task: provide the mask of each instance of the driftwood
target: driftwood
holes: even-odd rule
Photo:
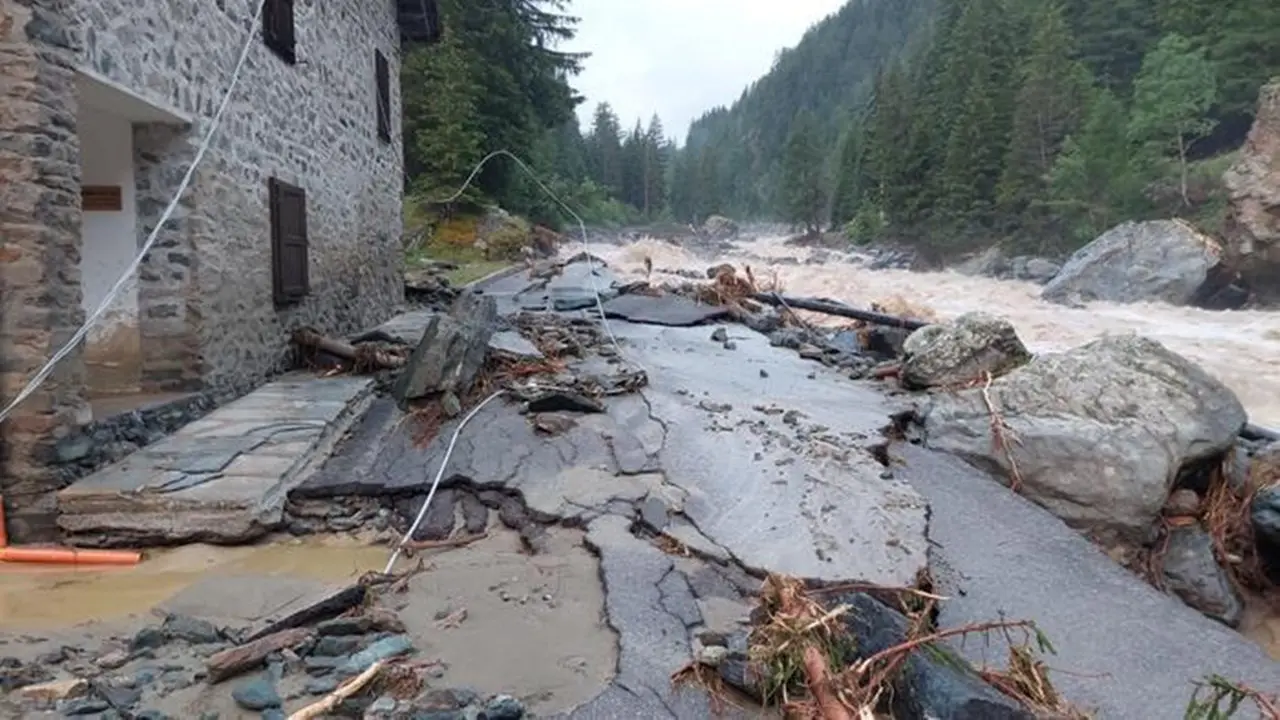
[[[322,351],[350,362],[366,362],[383,369],[398,369],[404,366],[407,360],[404,356],[388,352],[376,350],[369,352],[342,341],[327,337],[309,328],[302,328],[295,331],[292,338],[294,343],[304,348]]]
[[[258,639],[248,643],[221,651],[209,657],[206,664],[208,682],[215,683],[233,677],[260,665],[273,653],[302,644],[311,639],[314,634],[309,628],[290,628]]]
[[[750,297],[759,302],[775,306],[809,311],[860,320],[871,324],[916,330],[932,323],[894,316],[855,308],[833,301],[810,298],[795,298],[774,293],[754,293]]]
[[[357,694],[373,681],[385,666],[385,661],[377,661],[362,673],[341,685],[324,698],[295,712],[289,716],[288,720],[310,720],[327,715],[352,696]]]

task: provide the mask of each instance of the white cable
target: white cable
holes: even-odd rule
[[[462,195],[487,162],[498,155],[508,157],[517,163],[542,191],[573,217],[578,224],[585,256],[587,260],[593,292],[602,323],[619,357],[643,372],[647,372],[642,365],[626,356],[611,329],[595,277],[595,267],[590,253],[585,224],[580,216],[539,179],[521,159],[506,150],[498,150],[488,154],[478,163],[459,189],[449,197],[435,202],[441,204],[452,202]],[[498,390],[487,397],[468,413],[454,430],[428,493],[413,522],[394,550],[384,570],[384,574],[390,574],[403,549],[409,542],[425,517],[439,485],[443,478],[461,431],[484,406],[504,394],[506,390]]]
[[[209,147],[225,112],[257,35],[256,31],[265,3],[259,2],[249,29],[249,33],[231,77],[230,83],[213,117],[193,159],[175,194],[134,259],[94,311],[66,344],[54,354],[18,394],[0,413],[0,422],[4,421],[16,407],[28,398],[49,376],[58,363],[74,350],[77,345],[82,342],[90,329],[101,317],[136,271],[142,260],[154,244],[160,232],[172,214],[194,175],[195,171]]]
[[[404,547],[410,540],[424,519],[431,502],[444,475],[448,464],[462,429],[471,421],[478,412],[490,402],[507,392],[504,390],[498,390],[487,397],[468,413],[455,428],[428,493],[415,519],[393,552],[384,570],[384,574],[390,574],[396,562]]]

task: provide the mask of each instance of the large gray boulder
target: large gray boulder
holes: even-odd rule
[[[903,386],[909,389],[924,389],[934,387],[955,387],[981,380],[988,374],[998,376],[1027,362],[1032,356],[1018,337],[1012,325],[1005,319],[979,312],[963,314],[950,323],[930,325],[915,331],[904,341],[901,377]]]
[[[1204,286],[1218,280],[1215,270],[1221,262],[1222,249],[1218,243],[1182,221],[1160,220],[1145,222],[1126,222],[1111,229],[1075,253],[1045,287],[1041,296],[1044,300],[1064,304],[1085,301],[1102,301],[1118,303],[1162,302],[1174,305],[1187,305],[1211,292]]]
[[[1229,449],[1248,418],[1233,392],[1194,364],[1155,341],[1137,336],[1108,336],[1063,353],[1041,355],[993,382],[985,397],[982,387],[936,395],[922,416],[928,446],[957,455],[1003,478],[1011,478],[1010,455],[1015,459],[1025,496],[1108,546],[1143,542],[1169,493],[1180,468],[1193,461],[1210,458]],[[988,398],[1008,429],[1004,444],[995,439]]]

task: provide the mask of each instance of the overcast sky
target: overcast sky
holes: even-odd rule
[[[690,122],[709,108],[734,101],[746,85],[768,71],[778,49],[795,45],[809,26],[839,8],[846,0],[572,0],[569,12],[581,18],[575,39],[563,49],[592,53],[573,85],[587,98],[578,113],[586,129],[597,102],[608,101],[620,117],[624,129],[631,129],[638,116],[646,123],[655,112],[662,118],[667,134],[682,143]]]

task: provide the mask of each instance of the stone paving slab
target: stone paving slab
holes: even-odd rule
[[[373,379],[357,377],[318,378],[308,375],[294,375],[268,384],[190,424],[170,436],[80,480],[59,493],[60,526],[74,543],[101,546],[195,542],[229,543],[250,540],[280,523],[286,492],[310,476],[344,434],[372,403]]]

